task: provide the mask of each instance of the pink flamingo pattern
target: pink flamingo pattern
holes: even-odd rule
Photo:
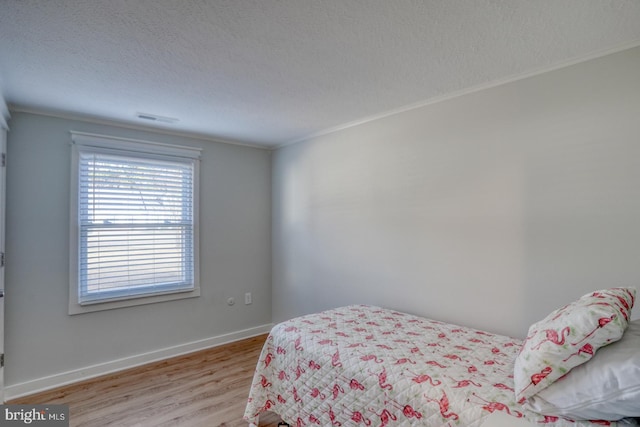
[[[482,408],[487,411],[491,413],[498,411],[503,411],[518,418],[522,418],[524,416],[521,412],[514,410],[512,411],[508,406],[503,403],[494,401],[489,401],[481,397],[474,393],[472,395],[483,402]]]
[[[570,331],[570,327],[566,326],[568,327],[563,328],[561,332],[560,337],[556,330],[550,329],[544,330],[546,338],[538,343],[536,346],[532,347],[533,350],[536,350],[540,348],[540,346],[547,342],[550,342],[556,345],[564,345],[566,339],[569,335]]]
[[[411,374],[414,375],[411,379],[414,383],[420,384],[425,382],[429,382],[430,385],[435,387],[441,385],[442,381],[436,379],[434,380],[430,375],[426,374]]]
[[[469,379],[457,380],[454,379],[454,378],[446,376],[453,381],[453,384],[457,384],[450,387],[455,388],[462,388],[472,386],[477,387],[481,387],[483,386],[479,383]]]
[[[577,342],[571,344],[576,345],[584,341],[589,338],[600,329],[603,328],[615,319],[617,316],[616,314],[612,314],[610,317],[606,317],[600,318],[599,317],[597,326],[580,340]]]
[[[292,418],[284,420],[292,426],[373,426],[398,427],[411,425],[448,426],[481,425],[483,419],[493,412],[500,412],[515,417],[525,417],[533,424],[549,425],[551,419],[524,409],[515,399],[514,363],[523,341],[370,306],[355,305],[326,311],[319,315],[304,315],[304,322],[294,319],[275,326],[266,342],[258,361],[245,413],[249,426],[257,427],[261,412],[270,411]],[[589,355],[588,340],[575,347],[570,343],[579,339],[564,330],[569,324],[539,327],[540,335],[530,339],[529,346],[537,346],[540,340],[547,340],[547,344],[538,348],[566,346],[571,351],[563,356],[571,361]],[[527,376],[527,385],[532,389],[555,373],[555,368],[542,366]],[[575,422],[559,418],[553,421],[553,427],[588,427],[594,423]],[[545,330],[556,330],[558,335],[546,334]]]
[[[577,356],[584,353],[590,356],[593,356],[595,352],[592,345],[588,343],[587,343],[580,347],[577,352],[571,354],[565,359],[563,359],[563,363],[567,361],[571,358],[575,356]]]
[[[533,374],[530,378],[530,383],[522,390],[525,391],[531,386],[534,386],[538,384],[551,374],[554,370],[549,366],[545,366],[541,371]]]
[[[448,419],[450,418],[454,420],[458,420],[460,415],[450,410],[450,403],[447,394],[443,389],[441,399],[433,399],[425,395],[425,399],[429,402],[434,402],[438,404],[440,413],[443,418]]]

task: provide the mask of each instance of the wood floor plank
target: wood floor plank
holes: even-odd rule
[[[242,419],[256,363],[267,335],[262,335],[244,340],[170,359],[153,363],[48,391],[12,400],[9,404],[67,404],[70,408],[70,427],[207,427],[211,426],[242,427],[249,425]],[[276,427],[281,418],[273,414],[266,414],[261,417],[260,427]]]

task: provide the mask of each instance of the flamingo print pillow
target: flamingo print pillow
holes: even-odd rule
[[[611,288],[590,293],[550,314],[544,319],[532,325],[515,362],[514,378],[517,401],[522,403],[566,374],[573,368],[590,360],[599,348],[621,339],[628,324],[635,298],[635,288]]]

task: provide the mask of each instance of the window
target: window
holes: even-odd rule
[[[199,296],[198,265],[198,183],[199,149],[72,132],[72,153],[71,276],[69,312],[71,314]]]

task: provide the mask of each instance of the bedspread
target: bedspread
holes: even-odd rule
[[[557,426],[589,426],[590,422],[575,422],[555,417],[544,417],[524,409],[516,403],[513,387],[513,364],[522,342],[511,338],[376,307],[359,305],[330,310],[290,320],[275,326],[266,341],[257,365],[244,417],[252,426],[257,426],[260,413],[272,410],[293,426],[480,426],[486,416],[497,411],[528,420],[533,423]]]

